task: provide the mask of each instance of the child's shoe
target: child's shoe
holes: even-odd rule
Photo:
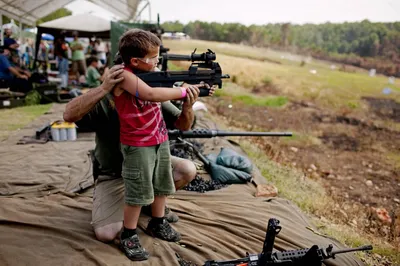
[[[167,218],[152,218],[149,223],[147,228],[146,231],[149,235],[171,242],[177,242],[181,240],[181,235],[175,230],[174,230],[166,219]]]

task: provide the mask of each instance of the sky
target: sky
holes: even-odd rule
[[[177,20],[185,24],[191,21],[200,20],[200,21],[226,23],[237,22],[245,25],[289,22],[293,24],[336,22],[346,22],[359,21],[367,19],[373,22],[387,22],[400,21],[400,0],[248,0],[244,1],[236,0],[150,0],[151,6],[151,20],[156,21],[158,12],[160,15],[160,22],[173,21]],[[113,15],[104,9],[84,0],[78,0],[66,6],[75,14],[92,12],[93,15],[101,16],[108,19],[112,19]],[[141,20],[149,20],[149,9],[145,9],[142,14]]]

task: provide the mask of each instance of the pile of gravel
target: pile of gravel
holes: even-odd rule
[[[186,186],[182,189],[189,191],[193,191],[201,193],[204,193],[208,191],[218,190],[228,186],[227,184],[223,184],[218,181],[212,180],[205,180],[199,176],[197,175],[194,180],[193,180]]]
[[[191,150],[192,148],[187,145],[180,144],[179,146],[177,145],[178,146],[173,145],[177,142],[173,141],[171,141],[171,147],[170,152],[171,150],[171,155],[174,156],[186,159],[192,159],[192,161],[196,157]],[[200,143],[195,141],[190,141],[190,142],[196,149],[198,151],[201,153],[203,152],[203,144]]]

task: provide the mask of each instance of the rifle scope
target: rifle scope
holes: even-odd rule
[[[200,61],[206,61],[204,62],[212,61],[216,60],[216,54],[209,49],[208,50],[208,51],[204,53],[199,54],[195,54],[196,49],[191,55],[170,54],[165,54],[163,55],[163,59],[165,59],[173,61],[193,61],[191,62]]]

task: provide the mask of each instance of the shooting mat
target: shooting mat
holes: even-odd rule
[[[15,145],[24,136],[30,136],[46,122],[62,119],[64,104],[54,104],[49,114],[43,115],[25,128],[18,131],[0,144],[0,222],[0,265],[133,265],[114,244],[107,244],[97,241],[91,227],[92,188],[80,194],[67,193],[83,181],[91,178],[91,165],[86,152],[94,147],[94,134],[80,135],[76,142]],[[336,249],[345,247],[334,240],[322,237],[305,228],[309,226],[313,228],[306,216],[291,202],[282,198],[256,198],[254,184],[232,185],[224,189],[203,193],[180,191],[167,203],[180,217],[180,221],[173,225],[183,235],[180,244],[169,243],[152,238],[139,231],[143,246],[148,249],[151,255],[150,259],[139,265],[179,265],[175,255],[177,253],[186,260],[201,265],[207,259],[233,259],[243,257],[246,251],[250,253],[261,252],[268,219],[274,217],[280,220],[282,229],[275,242],[275,249],[280,250],[287,249],[310,248],[314,243],[326,248],[331,242]],[[351,254],[337,255],[336,260],[329,260],[325,265],[365,265]],[[203,140],[218,151],[221,146],[238,149],[225,140],[217,138]],[[139,220],[139,228],[143,229],[147,225],[148,217],[144,216]],[[263,177],[256,170],[255,181],[259,183],[265,182]]]

